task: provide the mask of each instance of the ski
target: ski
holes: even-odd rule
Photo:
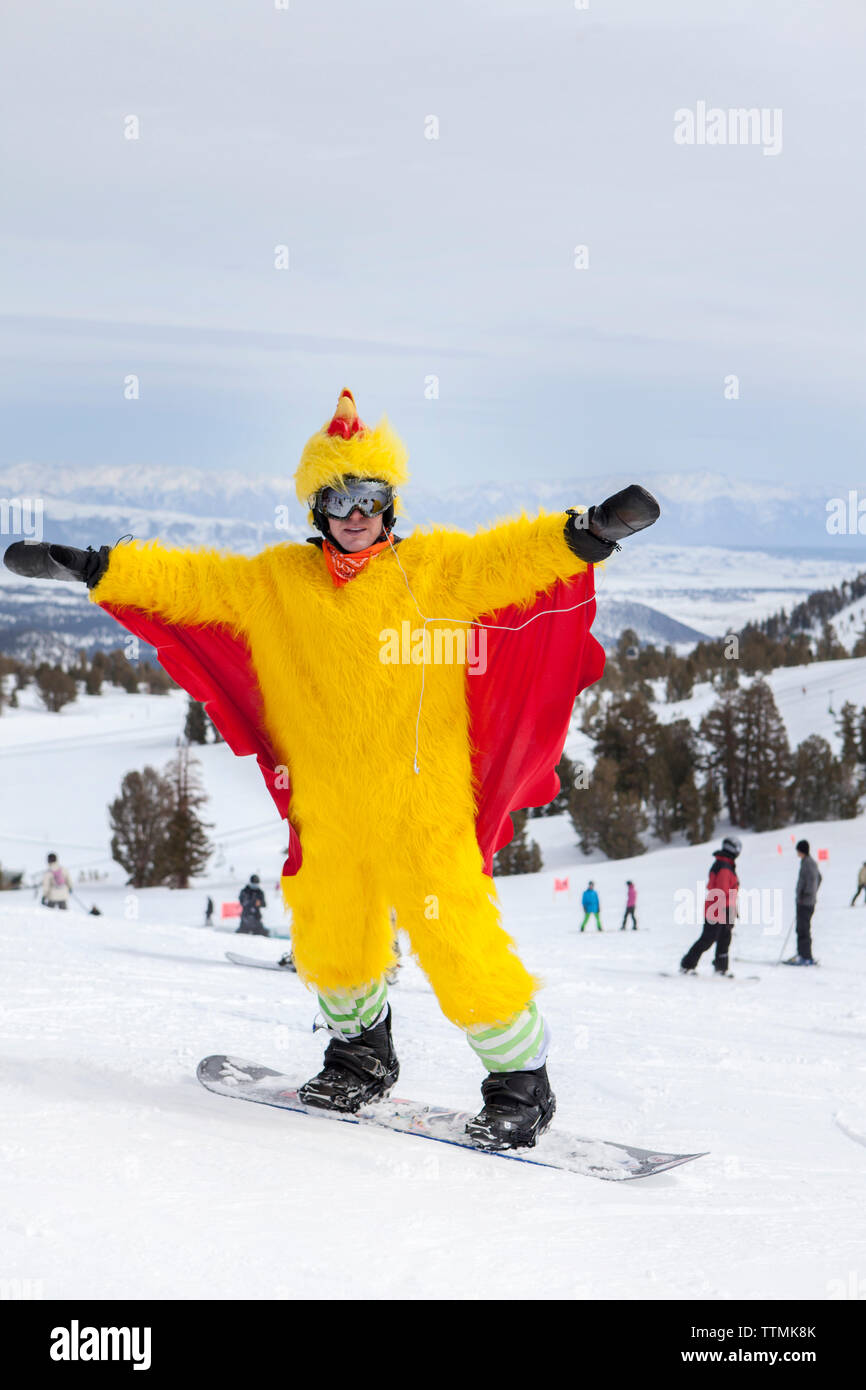
[[[212,1055],[199,1062],[196,1076],[205,1088],[217,1094],[297,1112],[318,1120],[346,1122],[425,1138],[463,1148],[491,1157],[577,1173],[610,1181],[631,1180],[663,1172],[700,1157],[705,1153],[664,1153],[610,1141],[581,1138],[549,1130],[532,1150],[511,1151],[483,1149],[473,1143],[464,1132],[470,1113],[393,1098],[381,1100],[351,1115],[309,1107],[300,1100],[294,1081],[269,1067],[222,1055]]]
[[[231,951],[226,951],[225,955],[227,960],[234,964],[249,967],[292,973],[296,973],[294,964],[284,963],[280,960],[276,961],[242,955]]]

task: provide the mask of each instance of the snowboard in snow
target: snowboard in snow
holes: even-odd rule
[[[247,956],[227,950],[225,954],[228,961],[243,966],[293,973],[296,973],[293,965],[281,964],[279,960],[276,961]]]
[[[861,1119],[856,1126],[849,1122],[847,1116],[841,1113],[836,1113],[834,1117],[835,1122],[839,1128],[844,1134],[855,1142],[866,1147],[866,1120]]]
[[[662,977],[671,978],[690,977],[707,979],[711,978],[732,979],[738,979],[742,981],[759,981],[762,977],[755,975],[737,976],[730,972],[721,975],[714,972],[699,977],[696,972],[687,972],[685,976],[679,971],[674,972],[666,971],[660,971],[659,973]]]
[[[290,1110],[321,1120],[340,1121],[404,1133],[468,1149],[493,1157],[568,1171],[607,1180],[620,1181],[654,1175],[700,1157],[705,1153],[672,1154],[602,1140],[579,1138],[552,1130],[544,1134],[535,1148],[517,1151],[486,1150],[474,1145],[464,1131],[471,1114],[390,1097],[370,1105],[351,1115],[305,1106],[290,1078],[265,1066],[222,1055],[213,1055],[200,1061],[196,1074],[203,1087],[218,1094]]]

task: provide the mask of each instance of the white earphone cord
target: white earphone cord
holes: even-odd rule
[[[438,622],[460,624],[474,628],[520,632],[540,617],[571,613],[595,600],[595,592],[588,598],[566,608],[555,608],[534,614],[525,622],[515,627],[499,624],[483,624],[472,620],[442,617],[438,618],[425,616],[414,594],[390,533],[387,536],[391,551],[401,571],[408,591],[424,626],[424,651],[426,656],[426,629],[429,623]],[[415,733],[415,751],[413,769],[416,774],[420,774],[419,755],[419,744],[420,722],[425,691],[426,659],[421,662],[422,677]]]

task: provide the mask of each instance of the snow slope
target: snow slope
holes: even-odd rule
[[[771,688],[786,729],[792,750],[810,735],[817,734],[826,739],[838,754],[840,746],[836,720],[843,704],[850,702],[858,708],[866,705],[866,657],[814,663],[804,666],[780,668],[762,677]],[[686,717],[696,726],[720,696],[707,682],[695,686],[691,699],[683,701],[656,704],[654,708],[659,718],[666,722]],[[741,688],[748,686],[753,678],[741,677]]]
[[[866,821],[819,829],[831,852],[815,933],[820,970],[774,967],[781,948],[795,866],[790,846],[779,856],[773,836],[750,837],[742,859],[747,884],[785,893],[781,936],[770,921],[738,929],[736,951],[760,964],[734,967],[762,981],[665,978],[696,929],[673,921],[674,894],[703,880],[707,849],[669,851],[594,870],[609,926],[615,925],[626,875],[638,881],[641,932],[576,933],[576,901],[553,895],[550,872],[501,883],[505,919],[528,963],[547,980],[542,1002],[556,1035],[550,1069],[559,1100],[558,1123],[579,1132],[676,1149],[710,1149],[710,1156],[676,1173],[634,1184],[612,1184],[515,1165],[415,1139],[343,1127],[212,1097],[193,1080],[198,1057],[221,1049],[264,1061],[302,1079],[318,1068],[323,1035],[310,1032],[315,1003],[296,978],[234,968],[221,957],[226,938],[189,924],[189,898],[177,894],[174,923],[152,922],[144,893],[140,919],[51,914],[6,895],[0,904],[2,1173],[0,1236],[7,1276],[41,1281],[45,1297],[630,1298],[825,1298],[862,1263],[866,1150],[839,1127],[866,1132],[866,909],[846,906],[857,861],[866,855]],[[419,970],[409,962],[392,994],[403,1095],[471,1107],[482,1075],[461,1036],[445,1022]],[[255,942],[250,949],[276,955],[277,943]]]
[[[283,925],[269,893],[281,860],[281,833],[254,765],[210,745],[200,752],[223,863],[187,893],[129,892],[116,866],[101,883],[79,885],[78,898],[101,905],[103,916],[49,913],[24,892],[0,895],[0,1240],[5,1278],[37,1280],[51,1297],[373,1298],[829,1298],[861,1267],[866,1179],[866,1134],[866,907],[849,908],[858,864],[866,858],[866,820],[795,828],[829,852],[814,931],[820,970],[776,967],[790,921],[797,863],[789,831],[745,837],[742,882],[758,896],[734,939],[737,975],[759,974],[760,982],[711,978],[665,978],[694,936],[710,847],[663,849],[635,860],[593,864],[606,933],[577,933],[579,895],[590,872],[563,821],[532,821],[532,833],[560,841],[541,874],[498,881],[505,921],[528,965],[546,980],[541,1002],[555,1033],[550,1070],[558,1098],[557,1124],[576,1132],[673,1149],[710,1149],[707,1159],[643,1183],[611,1184],[517,1165],[419,1140],[330,1124],[213,1097],[193,1079],[199,1056],[223,1050],[279,1066],[301,1081],[320,1067],[322,1035],[311,1032],[316,1002],[296,978],[232,967],[224,959],[227,935],[201,926],[205,894],[228,899],[253,868],[264,876],[270,926]],[[109,695],[49,715],[32,709],[6,710],[0,720],[0,860],[33,872],[50,844],[77,869],[108,865],[105,803],[127,768],[169,758],[186,708],[182,698]],[[392,995],[403,1095],[471,1109],[483,1074],[464,1041],[443,1017],[419,969],[409,960]],[[616,931],[628,876],[639,885],[639,933]],[[281,943],[245,938],[243,949],[274,957]],[[569,876],[571,893],[553,895],[554,876]]]

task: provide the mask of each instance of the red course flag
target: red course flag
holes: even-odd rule
[[[240,902],[223,902],[221,909],[222,918],[232,918],[241,916],[241,906]]]
[[[569,887],[569,879],[567,877],[563,879],[555,878],[554,883],[554,892],[564,891],[568,891]]]
[[[779,854],[783,854],[783,848],[781,844],[777,844],[777,850]]]
[[[824,849],[818,849],[817,856],[818,860],[829,860],[829,852],[826,848]]]

